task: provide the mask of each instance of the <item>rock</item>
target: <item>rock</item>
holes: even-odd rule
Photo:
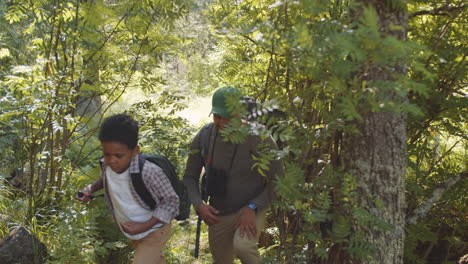
[[[28,232],[25,228],[20,226],[12,230],[9,235],[0,241],[0,264],[39,264],[46,263],[47,251],[46,246],[35,237]]]

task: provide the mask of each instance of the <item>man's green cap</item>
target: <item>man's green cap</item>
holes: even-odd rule
[[[232,114],[229,110],[227,106],[227,99],[225,98],[233,98],[240,99],[241,97],[241,93],[236,88],[232,87],[222,87],[215,91],[212,98],[212,108],[211,113],[214,114],[218,115],[226,119],[228,119],[232,118]]]

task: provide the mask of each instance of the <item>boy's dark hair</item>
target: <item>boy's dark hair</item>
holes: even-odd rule
[[[128,115],[124,114],[118,114],[109,117],[105,119],[100,128],[99,135],[99,140],[102,142],[116,142],[127,145],[130,150],[136,147],[138,142],[138,133],[139,129],[138,126],[138,122]]]

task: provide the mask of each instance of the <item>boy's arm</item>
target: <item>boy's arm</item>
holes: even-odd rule
[[[103,188],[103,177],[99,177],[94,183],[90,184],[80,191],[83,195],[82,197],[77,197],[75,198],[83,202],[87,202],[91,200],[91,199],[89,196],[95,192]]]
[[[126,222],[120,223],[121,226],[124,232],[131,235],[142,233],[148,230],[158,223],[162,222],[157,218],[153,216],[147,221],[142,223],[132,222]]]
[[[104,178],[100,177],[94,183],[90,184],[82,190],[85,190],[89,192],[91,194],[97,191],[102,189],[103,187],[103,179]]]
[[[168,223],[178,215],[179,209],[179,198],[172,186],[168,178],[164,173],[161,168],[150,162],[146,161],[142,171],[142,177],[146,187],[150,192],[153,198],[156,202],[156,207],[153,213],[153,217],[164,223]]]

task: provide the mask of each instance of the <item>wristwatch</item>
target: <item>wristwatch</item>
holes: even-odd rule
[[[256,213],[257,209],[257,205],[254,203],[250,203],[248,204],[248,208],[249,208],[255,211]]]

